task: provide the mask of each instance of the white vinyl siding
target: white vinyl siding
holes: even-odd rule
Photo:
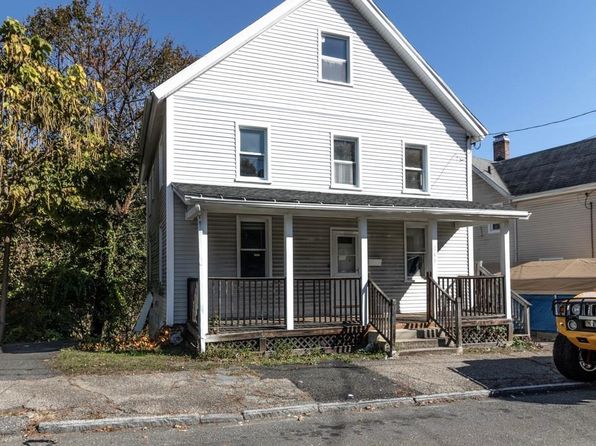
[[[333,179],[329,161],[332,157],[329,133],[361,135],[363,141],[361,179],[362,193],[398,196],[403,192],[403,144],[408,141],[426,141],[429,145],[431,189],[433,197],[466,200],[466,136],[463,130],[380,36],[346,0],[311,0],[281,21],[174,94],[174,125],[173,182],[236,185],[235,124],[247,121],[267,122],[271,126],[270,147],[274,148],[270,155],[272,187],[327,192]],[[318,81],[318,46],[320,29],[351,37],[354,83],[352,88],[342,88]]]
[[[550,198],[530,200],[516,203],[517,208],[529,211],[532,215],[528,221],[518,221],[518,254],[520,263],[547,258],[560,258],[567,259],[591,257],[590,210],[586,208],[585,203],[586,198],[584,193],[573,193]]]

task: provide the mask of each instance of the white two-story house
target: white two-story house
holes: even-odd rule
[[[428,282],[439,283],[440,278],[473,275],[473,226],[499,221],[503,262],[509,263],[509,221],[527,217],[527,212],[473,202],[471,145],[485,137],[487,131],[371,0],[284,0],[278,7],[152,91],[146,103],[142,140],[142,180],[147,183],[148,283],[154,298],[151,316],[152,325],[191,324],[200,350],[229,332],[244,340],[257,330],[277,330],[287,335],[355,326],[379,325],[391,313],[425,313],[434,320],[448,320],[449,314],[437,315],[437,291],[429,302]],[[508,276],[504,276],[501,306],[492,313],[511,318],[508,296]]]

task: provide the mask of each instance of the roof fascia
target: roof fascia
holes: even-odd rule
[[[252,24],[217,47],[213,50],[157,87],[152,92],[155,97],[158,101],[162,100],[184,86],[198,76],[212,67],[261,34],[301,6],[311,0],[287,0]]]
[[[417,75],[420,79],[472,137],[474,143],[485,138],[489,132],[482,124],[465,106],[462,102],[402,34],[382,11],[372,0],[349,0],[369,22],[387,41],[394,50]]]

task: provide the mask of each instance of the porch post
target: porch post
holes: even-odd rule
[[[368,222],[367,217],[359,217],[358,223],[360,246],[360,264],[361,286],[361,322],[363,326],[367,326],[369,322],[368,295]]]
[[[208,216],[206,211],[202,211],[198,218],[197,225],[198,223],[198,257],[199,263],[198,286],[199,301],[198,310],[199,345],[199,349],[202,354],[206,351],[206,337],[208,333],[208,245]]]
[[[284,236],[285,244],[284,257],[285,277],[286,282],[285,284],[286,300],[285,304],[286,324],[286,330],[294,330],[294,277],[293,254],[293,214],[284,214]]]
[[[510,226],[509,222],[502,222],[500,225],[500,270],[504,277],[504,289],[506,312],[506,318],[511,320],[512,316],[511,287],[510,266]]]
[[[429,264],[431,275],[433,280],[437,281],[438,277],[438,226],[437,221],[429,221],[428,241],[428,245],[430,250],[430,255]]]

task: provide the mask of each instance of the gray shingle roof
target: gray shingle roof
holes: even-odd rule
[[[510,193],[515,196],[547,191],[596,182],[596,138],[592,138],[506,160],[492,163],[500,178],[507,186]]]
[[[426,208],[460,209],[495,210],[509,210],[514,209],[508,206],[490,205],[466,201],[422,198],[396,197],[357,194],[337,193],[327,193],[264,188],[185,184],[176,183],[172,185],[179,196],[186,197],[214,198],[232,200],[268,202],[314,204],[383,207]]]

